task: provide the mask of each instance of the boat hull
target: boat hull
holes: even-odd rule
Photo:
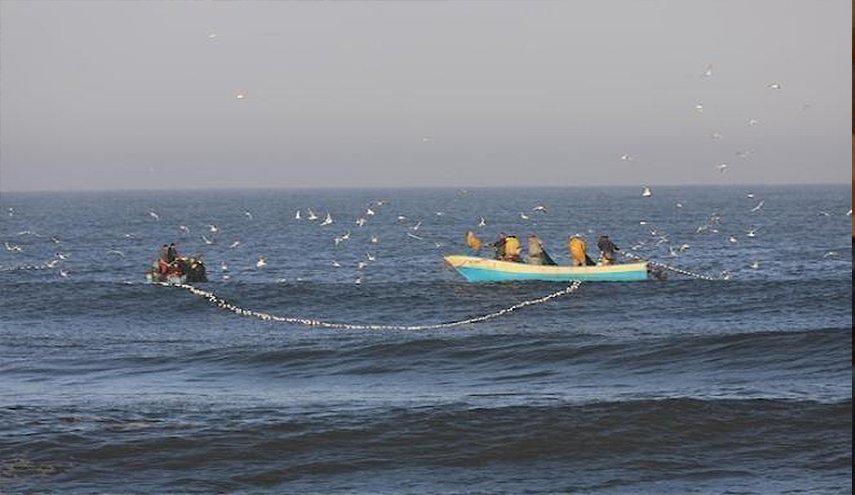
[[[572,267],[568,266],[544,266],[502,261],[468,256],[446,256],[445,261],[454,268],[469,282],[480,283],[520,281],[546,281],[561,282],[584,281],[623,282],[643,281],[648,279],[648,267],[647,262],[601,266]]]

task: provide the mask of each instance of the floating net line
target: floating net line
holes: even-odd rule
[[[728,280],[730,275],[725,272],[720,276],[716,277],[709,275],[693,272],[666,264],[646,259],[631,253],[622,252],[623,256],[638,261],[646,261],[651,266],[683,275],[696,279],[709,281]]]
[[[216,295],[212,292],[203,290],[188,284],[176,284],[160,283],[160,285],[183,289],[214,304],[221,309],[232,312],[238,315],[266,321],[282,322],[304,326],[335,329],[374,330],[404,330],[411,331],[445,329],[483,322],[506,315],[524,307],[541,304],[559,297],[569,295],[577,291],[583,283],[576,281],[558,291],[539,298],[524,301],[494,312],[480,316],[457,321],[443,323],[419,325],[400,325],[345,323],[335,322],[306,318],[282,316],[241,308]]]

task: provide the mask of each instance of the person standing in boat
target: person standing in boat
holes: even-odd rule
[[[570,237],[568,241],[568,246],[571,256],[572,266],[576,267],[581,266],[591,266],[596,265],[587,253],[587,243],[583,236],[577,234]]]
[[[165,244],[160,248],[158,262],[158,269],[160,274],[165,275],[169,267],[168,254],[169,246]]]
[[[522,250],[519,239],[514,235],[510,235],[505,238],[504,249],[505,253],[504,254],[503,261],[518,262],[522,262],[521,255]]]
[[[497,240],[487,246],[495,248],[495,260],[504,260],[506,252],[505,247],[507,237],[507,233],[501,232],[498,236]]]
[[[546,251],[541,240],[534,234],[530,234],[528,237],[528,263],[534,265],[538,265],[555,266],[556,264]]]
[[[168,247],[167,248],[167,253],[166,260],[167,258],[167,263],[172,263],[178,258],[178,254],[177,249],[174,243],[170,243]]]
[[[608,235],[600,235],[597,245],[601,252],[601,265],[611,265],[615,264],[616,257],[616,253],[620,249],[609,239]]]

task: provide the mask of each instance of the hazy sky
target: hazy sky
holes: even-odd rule
[[[353,186],[441,186],[850,182],[851,9],[850,0],[660,0],[605,0],[538,2],[426,2],[34,1],[0,0],[0,190],[133,188]],[[728,164],[724,175],[715,167]]]

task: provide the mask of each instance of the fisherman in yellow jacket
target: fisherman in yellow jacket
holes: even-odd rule
[[[569,238],[568,245],[571,256],[572,264],[573,267],[593,265],[593,262],[587,254],[587,245],[585,239],[580,235],[574,235]]]
[[[504,251],[504,261],[521,262],[521,252],[522,250],[519,239],[514,235],[510,235],[505,238]]]
[[[482,246],[482,242],[476,235],[473,231],[470,230],[465,233],[465,241],[468,247],[474,251],[475,253],[479,252]]]

